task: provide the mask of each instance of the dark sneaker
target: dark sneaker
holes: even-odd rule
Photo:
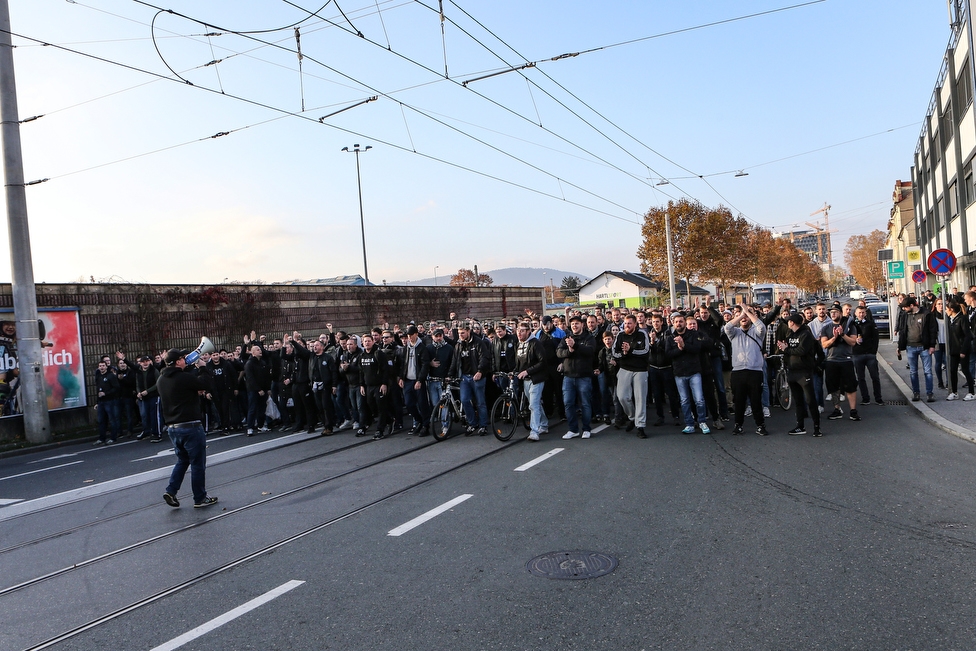
[[[878,405],[879,406],[883,406],[886,404],[885,403],[882,399],[878,398],[879,399],[876,399],[874,404]]]
[[[733,430],[732,433],[734,435],[742,435],[743,433],[743,429],[741,425],[736,425]]]
[[[637,428],[637,437],[641,439],[645,439],[648,437],[647,436],[643,427],[639,427],[641,428]]]
[[[762,436],[767,436],[768,432],[765,426],[759,426],[757,429],[757,435]]]
[[[822,437],[823,435],[822,430],[821,432],[820,428],[815,428],[812,435],[814,437]]]
[[[920,394],[916,392],[912,395],[911,401],[916,402],[920,401]]]
[[[211,506],[218,502],[218,498],[207,495],[201,502],[194,504],[194,508],[203,508]]]
[[[181,505],[179,501],[174,495],[168,493],[164,493],[163,500],[164,498],[165,503],[172,507],[177,508]]]
[[[858,410],[851,410],[849,417],[851,421],[860,421],[861,419],[857,411]]]
[[[359,428],[354,436],[359,437],[364,437],[366,434],[365,429],[361,428]]]
[[[927,393],[927,398],[926,402],[930,403],[934,403],[935,401],[934,395],[930,393],[928,395]]]
[[[386,437],[382,431],[378,431],[373,437],[373,440],[377,440],[386,438]]]
[[[465,436],[471,436],[475,434],[476,434],[477,430],[478,429],[473,426],[468,426],[465,431]]]
[[[654,421],[653,426],[657,427],[660,426],[664,425],[664,418],[662,417]]]
[[[833,420],[842,419],[844,416],[843,412],[838,408],[834,408],[834,409],[828,417],[828,419]]]
[[[798,424],[796,427],[787,433],[792,436],[799,435],[805,435],[807,432],[804,426]]]
[[[485,436],[489,433],[488,432],[487,428],[483,427],[480,427],[477,432],[479,436]]]
[[[633,420],[628,420],[625,430],[627,432],[632,432],[635,427],[635,421]]]

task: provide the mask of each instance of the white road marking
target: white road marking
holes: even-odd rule
[[[182,635],[152,649],[151,651],[172,651],[265,604],[303,584],[305,581],[292,580],[256,598],[193,629]]]
[[[453,499],[423,514],[388,532],[388,536],[399,536],[413,529],[472,497],[472,494],[464,494]]]
[[[564,450],[564,448],[555,448],[549,452],[514,469],[517,472],[522,472],[540,463]]]
[[[591,433],[597,433],[602,431],[608,428],[609,427],[607,424],[603,424],[591,430]]]
[[[4,506],[22,501],[24,500],[20,499],[0,499],[0,506]]]
[[[58,506],[109,493],[169,477],[173,469],[164,467],[119,478],[21,502],[15,505],[0,508],[0,522],[22,515],[47,508]],[[305,440],[317,438],[319,434],[310,434],[302,432],[211,455],[207,458],[208,466],[217,465],[279,447],[297,440]]]
[[[32,461],[28,462],[30,464],[34,464],[43,462],[47,461],[73,457],[77,456],[78,453],[68,453],[45,458]]]
[[[0,477],[0,481],[16,478],[60,468],[77,464],[83,463],[82,460],[72,462],[58,465],[18,474],[4,477]]]
[[[154,460],[166,456],[171,456],[175,455],[175,449],[171,446],[167,448],[160,451],[153,455],[146,457],[139,458],[131,460],[131,462],[143,461],[148,460]]]

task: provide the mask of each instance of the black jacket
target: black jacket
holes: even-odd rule
[[[700,332],[686,329],[683,334],[674,333],[674,336],[666,340],[666,351],[672,362],[673,373],[677,377],[689,377],[701,373],[700,353],[702,348]],[[674,340],[680,335],[684,343],[684,348],[679,348]]]
[[[154,397],[158,394],[155,387],[158,378],[159,372],[151,363],[144,372],[140,364],[133,372],[135,376],[137,394],[147,390],[147,398]]]
[[[415,354],[416,376],[413,381],[425,381],[429,373],[431,360],[429,351],[426,345],[418,338],[417,344],[415,348]],[[399,358],[398,363],[396,366],[399,373],[399,378],[405,381],[409,380],[408,376],[409,355],[410,353],[409,346],[401,346],[396,351]]]
[[[817,350],[820,346],[820,342],[813,337],[809,327],[802,325],[796,333],[791,332],[790,336],[786,339],[787,347],[783,352],[786,365],[790,371],[812,372],[818,367]]]
[[[861,321],[854,319],[852,323],[857,336],[861,338],[861,343],[853,345],[852,350],[852,355],[870,355],[877,354],[879,343],[879,333],[877,327],[873,321],[868,319]]]
[[[488,346],[481,340],[473,336],[466,341],[459,340],[455,348],[451,372],[450,376],[457,377],[464,375],[474,375],[479,372],[484,376],[491,372],[491,356]]]
[[[445,340],[439,347],[432,343],[427,346],[431,364],[429,368],[428,377],[441,379],[448,376],[452,364],[454,349],[452,345]],[[439,363],[436,367],[432,364],[435,360]]]
[[[504,337],[498,338],[492,343],[493,357],[493,371],[500,372],[508,373],[515,369],[516,355],[516,347],[519,343],[516,336],[507,333]]]
[[[164,423],[168,425],[198,420],[202,420],[202,411],[198,391],[208,389],[198,378],[174,366],[168,366],[162,370],[156,386],[161,399],[161,413]]]
[[[899,351],[906,350],[907,346],[909,323],[909,319],[917,319],[921,320],[921,344],[922,348],[934,348],[938,346],[938,324],[935,315],[931,312],[927,310],[921,310],[914,314],[907,313],[899,328],[898,347]]]
[[[121,389],[119,380],[115,373],[109,370],[103,374],[96,370],[95,377],[96,391],[96,395],[100,392],[105,394],[97,397],[97,402],[103,402],[118,399],[121,395]]]
[[[573,335],[570,331],[565,338],[561,339],[556,351],[557,357],[562,361],[562,372],[565,377],[576,378],[592,377],[594,368],[596,368],[596,358],[595,341],[593,337],[588,331],[584,330],[580,335]],[[573,338],[575,347],[571,351],[566,342],[568,338]]]
[[[248,360],[245,365],[244,371],[246,387],[248,392],[269,391],[272,382],[269,369],[262,358],[252,356]]]
[[[542,344],[539,340],[530,338],[523,342],[516,343],[516,359],[514,371],[517,375],[523,371],[527,371],[529,379],[534,383],[540,383],[546,380],[548,373]]]

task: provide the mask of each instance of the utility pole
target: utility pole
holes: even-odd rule
[[[29,231],[13,59],[8,0],[0,0],[0,115],[8,228],[12,275],[12,291],[16,324],[18,364],[20,374],[19,403],[24,416],[24,432],[29,443],[45,443],[52,439],[44,378]]]
[[[676,307],[676,290],[674,274],[673,249],[672,245],[669,214],[666,210],[665,215],[665,221],[666,243],[668,263],[670,306],[674,310]]]
[[[341,152],[354,153],[356,154],[357,183],[359,194],[359,202],[361,222],[361,229],[364,267],[364,279],[367,287],[369,284],[366,245],[365,237],[364,216],[362,194],[361,177],[359,157],[360,152],[364,153],[373,147],[367,145],[362,151],[359,144],[354,144],[351,150],[347,147],[342,148]]]

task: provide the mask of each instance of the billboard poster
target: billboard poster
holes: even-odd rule
[[[38,309],[42,345],[42,358],[49,411],[87,406],[81,342],[79,310],[72,308]],[[22,414],[18,400],[19,382],[16,330],[13,310],[0,310],[0,418]]]

